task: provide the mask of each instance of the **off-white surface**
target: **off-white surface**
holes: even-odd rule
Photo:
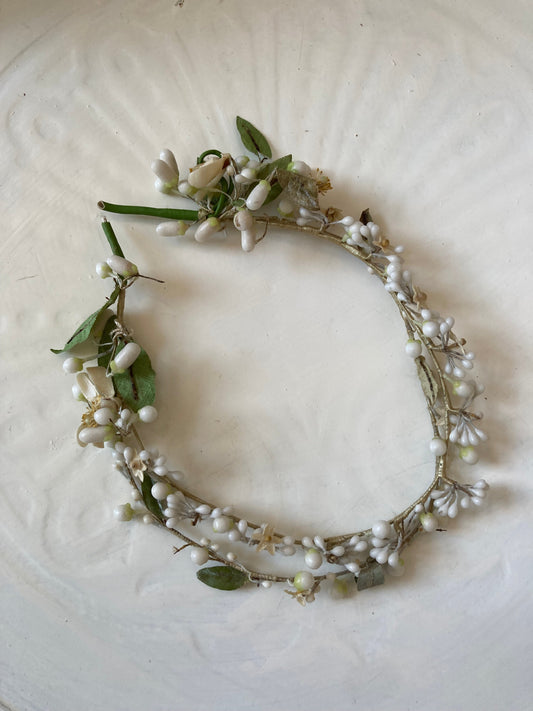
[[[0,9],[1,114],[0,179],[2,202],[1,274],[2,394],[0,442],[0,707],[16,711],[303,710],[425,711],[527,709],[531,698],[531,356],[531,154],[533,11],[529,3],[477,0],[466,3],[428,0],[217,2],[87,2],[6,0]],[[327,171],[335,187],[330,202],[355,215],[368,206],[395,243],[404,243],[408,260],[434,307],[457,318],[457,331],[479,355],[478,373],[487,386],[486,425],[492,437],[478,466],[464,477],[489,479],[493,490],[486,510],[464,513],[443,533],[420,539],[406,555],[407,575],[345,601],[332,601],[325,591],[304,610],[280,589],[219,593],[198,584],[187,553],[173,557],[169,535],[140,524],[117,524],[110,513],[129,493],[104,452],[78,449],[73,438],[82,408],[70,398],[70,380],[47,349],[62,344],[76,325],[102,303],[108,285],[94,276],[94,264],[108,255],[95,205],[98,199],[169,206],[172,200],[154,193],[149,165],[161,147],[172,147],[184,169],[208,146],[240,153],[234,115],[246,116],[266,133],[278,156],[287,152]],[[127,255],[166,284],[140,283],[129,298],[131,321],[158,371],[160,421],[145,433],[199,492],[255,518],[298,533],[339,532],[390,516],[422,490],[432,471],[426,444],[430,429],[411,365],[402,354],[404,335],[390,299],[357,261],[330,245],[273,231],[251,256],[241,252],[235,237],[215,246],[158,238],[152,220],[116,218],[113,223]]]

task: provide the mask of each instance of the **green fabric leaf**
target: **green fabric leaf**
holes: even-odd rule
[[[141,348],[141,352],[136,360],[128,370],[120,374],[114,374],[112,377],[116,392],[122,399],[126,407],[136,412],[143,407],[148,405],[152,405],[155,399],[155,373],[151,365],[150,359],[147,353]],[[117,354],[122,348],[123,346],[117,349]]]
[[[433,405],[436,401],[439,391],[437,382],[431,370],[427,364],[425,359],[423,356],[419,356],[415,361],[419,378],[421,383],[422,389],[430,405]]]
[[[383,568],[379,563],[375,562],[362,569],[357,578],[357,589],[360,591],[379,585],[384,584],[385,578]]]
[[[99,309],[92,314],[83,322],[69,339],[63,348],[59,349],[50,349],[56,354],[69,351],[76,346],[81,344],[88,340],[100,315],[110,306],[115,302],[118,297],[120,291],[119,287],[116,287],[105,304]]]
[[[154,482],[145,471],[142,483],[141,491],[144,502],[149,511],[155,515],[159,520],[163,520],[163,514],[160,506],[157,500],[152,496],[151,489]]]
[[[197,577],[200,581],[209,586],[221,590],[234,590],[243,586],[248,580],[248,576],[243,572],[234,568],[223,566],[212,566],[200,569],[197,573]]]
[[[236,118],[236,125],[240,135],[243,144],[245,148],[259,157],[264,156],[268,158],[272,158],[272,152],[269,143],[262,133],[249,122],[238,116]]]
[[[313,179],[288,170],[278,169],[277,174],[278,180],[280,184],[285,191],[287,199],[299,206],[311,210],[319,210],[317,183]]]
[[[266,179],[274,172],[278,173],[277,170],[287,170],[288,166],[292,161],[292,156],[293,155],[289,154],[269,163],[263,164],[260,168],[257,173],[257,178],[261,180]]]

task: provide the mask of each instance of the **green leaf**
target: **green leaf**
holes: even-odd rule
[[[83,322],[69,339],[63,348],[59,349],[50,349],[56,354],[69,351],[76,346],[81,344],[88,340],[100,315],[110,306],[115,302],[118,297],[120,291],[120,287],[116,287],[104,305],[92,314]]]
[[[436,402],[439,390],[437,382],[432,371],[427,364],[424,356],[420,356],[415,360],[418,376],[421,383],[422,389],[430,405],[432,405]]]
[[[277,172],[278,181],[286,193],[287,199],[299,206],[311,210],[319,210],[318,195],[318,189],[315,180],[291,171],[279,169]]]
[[[379,563],[375,562],[362,569],[357,578],[357,589],[360,591],[379,585],[384,584],[385,580],[383,569]]]
[[[221,590],[234,590],[243,586],[248,580],[248,576],[242,571],[226,566],[211,566],[209,567],[200,569],[197,573],[197,578],[203,583],[211,587]]]
[[[144,502],[149,511],[155,515],[160,520],[164,517],[160,506],[157,500],[152,496],[151,490],[154,482],[145,471],[142,483],[141,491]]]
[[[243,144],[245,148],[259,157],[264,156],[268,158],[272,158],[272,152],[269,143],[262,133],[249,122],[238,116],[236,118],[236,125],[240,135]]]
[[[114,374],[112,377],[116,392],[122,399],[125,405],[131,410],[136,411],[147,405],[152,405],[155,399],[155,372],[152,367],[150,359],[147,353],[141,348],[141,352],[131,367],[123,373],[119,374]],[[118,353],[124,347],[124,343],[116,352]]]
[[[107,321],[102,332],[98,349],[98,365],[107,368],[110,360],[111,353],[110,344],[112,339],[111,334],[115,327],[115,320],[116,316],[113,314]]]
[[[292,161],[292,156],[293,155],[289,154],[269,163],[263,164],[260,168],[257,173],[257,178],[261,180],[262,179],[267,179],[273,172],[277,172],[279,170],[287,170],[288,166]]]

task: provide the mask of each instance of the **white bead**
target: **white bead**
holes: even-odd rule
[[[124,348],[116,354],[110,365],[112,372],[123,372],[133,364],[141,353],[141,348],[139,344],[131,342],[124,346]]]
[[[163,477],[167,475],[168,474],[168,470],[166,466],[162,465],[160,466],[155,466],[153,469],[154,473],[158,476]]]
[[[112,429],[108,426],[98,426],[96,427],[84,428],[79,432],[78,437],[83,444],[92,444],[101,443],[112,434]]]
[[[184,502],[185,498],[182,492],[176,491],[167,496],[167,501],[168,505],[176,508],[180,506]]]
[[[230,515],[233,514],[233,508],[235,508],[231,505],[227,505],[229,506],[224,506],[222,509],[222,513],[226,515]]]
[[[489,488],[489,487],[488,483],[483,479],[478,480],[473,486],[474,487],[472,488],[485,490]]]
[[[133,460],[133,459],[135,455],[135,452],[133,448],[129,446],[128,446],[124,448],[123,453],[124,458],[128,464],[129,463]]]
[[[420,341],[411,339],[406,342],[405,348],[405,352],[409,357],[416,358],[420,356],[422,352],[422,346]]]
[[[144,514],[142,518],[143,523],[147,525],[151,524],[153,523],[153,519],[151,515],[149,514]]]
[[[251,252],[255,248],[256,242],[256,231],[255,226],[250,230],[245,230],[241,232],[241,247],[243,251],[247,253]]]
[[[308,590],[313,586],[314,582],[314,576],[307,571],[300,571],[295,574],[293,581],[293,586],[300,592]]]
[[[215,217],[209,217],[199,224],[195,232],[195,240],[200,243],[204,242],[210,237],[219,231],[222,227],[222,223]]]
[[[323,551],[325,551],[325,544],[324,539],[320,536],[316,535],[313,540],[316,547]]]
[[[145,406],[139,410],[137,414],[138,414],[140,420],[145,423],[152,423],[156,420],[158,416],[158,412],[156,408],[152,406]]]
[[[354,548],[355,552],[365,552],[368,548],[368,542],[364,540],[361,540],[356,544]]]
[[[288,557],[294,555],[296,551],[295,547],[292,545],[285,545],[282,549],[281,547],[281,552],[283,555]]]
[[[96,264],[95,270],[98,276],[103,279],[107,278],[111,276],[112,271],[108,264],[104,262],[100,262]]]
[[[163,149],[160,153],[160,159],[169,165],[170,167],[175,173],[179,173],[177,162],[174,153],[169,149]]]
[[[213,520],[213,531],[217,533],[226,533],[231,529],[233,525],[233,520],[225,516],[219,516]]]
[[[238,210],[234,217],[234,224],[237,230],[242,231],[251,229],[255,223],[255,219],[251,213],[248,209],[242,209]]]
[[[246,533],[248,527],[248,523],[246,520],[242,519],[238,521],[237,527],[240,533],[243,535]]]
[[[467,463],[473,465],[477,463],[479,459],[479,456],[476,450],[471,446],[467,446],[460,449],[460,455],[461,459]]]
[[[400,565],[400,561],[399,552],[395,551],[389,555],[387,561],[388,565],[394,568],[398,567]]]
[[[164,236],[183,236],[187,230],[188,227],[186,223],[182,221],[165,221],[157,225],[156,230],[157,234]]]
[[[463,381],[456,381],[453,386],[453,390],[455,394],[461,397],[466,398],[470,397],[474,391],[474,387],[471,382]]]
[[[424,506],[422,503],[418,503],[415,507],[415,509],[414,509],[416,513],[420,513],[420,512],[424,511]]]
[[[210,514],[212,518],[217,518],[221,516],[222,514],[222,508],[220,507],[215,507]]]
[[[282,540],[282,542],[286,545],[293,545],[295,540],[293,536],[284,536]]]
[[[423,529],[427,532],[433,532],[437,529],[438,525],[438,520],[436,516],[431,512],[427,512],[420,515],[420,521]]]
[[[241,537],[241,533],[236,529],[231,529],[228,533],[228,539],[230,542],[234,542],[239,541]]]
[[[166,499],[166,498],[170,492],[170,487],[164,482],[157,482],[152,486],[151,491],[152,495],[156,500],[160,501]]]
[[[266,589],[268,589],[272,587],[272,581],[268,580],[265,580],[261,581],[261,586]]]
[[[434,437],[429,444],[430,451],[436,456],[442,456],[446,453],[447,449],[446,443],[442,438]]]
[[[437,323],[433,321],[424,321],[422,328],[424,335],[431,338],[436,337],[439,332],[439,327]]]
[[[64,360],[62,365],[63,371],[67,374],[73,374],[79,372],[83,369],[83,361],[79,358],[69,357]]]
[[[167,520],[165,524],[167,528],[176,530],[178,529],[180,524],[180,520],[179,517],[172,517]]]
[[[209,505],[205,504],[201,504],[195,508],[195,511],[200,514],[200,515],[205,516],[209,515],[211,511],[211,507]]]
[[[79,401],[83,401],[86,399],[85,398],[80,388],[76,382],[72,387],[72,394],[75,400]]]
[[[372,527],[372,531],[373,535],[380,539],[385,539],[390,535],[391,531],[391,527],[388,521],[382,520],[378,520]]]
[[[345,568],[352,573],[357,575],[360,571],[360,566],[355,562],[350,562],[345,564]]]
[[[449,507],[447,513],[448,517],[452,519],[456,517],[458,512],[458,508],[457,501],[454,501]]]
[[[138,275],[138,267],[130,261],[122,257],[113,254],[112,256],[108,257],[106,261],[109,267],[117,274],[126,278]]]
[[[331,550],[331,554],[335,556],[335,557],[339,557],[343,556],[345,552],[345,548],[341,545],[337,546],[336,546]]]
[[[376,561],[383,566],[386,562],[387,564],[388,557],[389,555],[387,550],[380,550],[375,557]]]
[[[198,565],[202,565],[206,563],[209,559],[209,552],[204,548],[193,548],[190,554],[192,562]]]
[[[114,509],[113,514],[116,520],[123,521],[130,521],[133,516],[133,510],[130,504],[126,503],[118,506]]]
[[[355,222],[355,218],[351,216],[345,216],[340,220],[340,224],[341,224],[345,226],[350,226],[354,224]]]
[[[253,211],[259,209],[264,203],[270,191],[271,187],[267,181],[261,180],[252,190],[246,200],[246,205],[248,209]]]
[[[236,559],[236,557],[235,553],[230,551],[226,555],[226,559],[231,562],[234,562]]]
[[[471,502],[470,503],[470,499],[467,495],[460,500],[460,506],[464,509],[466,509],[470,508]]]
[[[302,539],[302,546],[305,548],[312,548],[313,546],[313,540],[308,536],[304,536]]]
[[[97,424],[102,425],[106,425],[111,423],[114,419],[117,414],[110,409],[105,407],[97,410],[94,414],[94,419]]]
[[[308,568],[314,569],[318,569],[322,564],[322,556],[318,550],[314,549],[311,549],[306,552],[304,560]]]
[[[420,313],[423,320],[427,321],[431,319],[433,315],[431,310],[427,309],[422,309]]]
[[[482,498],[474,496],[471,498],[472,503],[477,506],[481,506],[484,502],[483,498]]]

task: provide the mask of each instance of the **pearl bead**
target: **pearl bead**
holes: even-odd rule
[[[268,580],[265,580],[261,581],[261,586],[266,589],[268,589],[272,587],[272,581]]]
[[[295,574],[293,581],[293,584],[296,589],[301,592],[308,590],[313,586],[314,582],[314,576],[307,571],[300,571]]]
[[[236,554],[230,551],[226,555],[226,559],[231,562],[234,562],[236,559]]]
[[[399,554],[397,551],[395,551],[389,555],[387,561],[388,565],[394,568],[399,566],[400,562],[399,564],[400,559]]]
[[[123,456],[127,463],[130,463],[133,459],[135,455],[135,452],[133,448],[129,446],[127,446],[123,451]]]
[[[126,503],[118,506],[114,509],[113,514],[116,520],[121,521],[130,521],[133,516],[133,510],[130,504]]]
[[[206,504],[201,504],[195,508],[196,512],[203,516],[206,516],[210,514],[211,510],[210,506]]]
[[[387,562],[389,554],[386,550],[381,550],[375,557],[376,561],[380,564],[383,565]]]
[[[442,456],[446,453],[447,449],[446,443],[442,438],[434,437],[429,444],[430,451],[436,456]]]
[[[305,548],[311,548],[313,547],[313,543],[312,539],[308,536],[304,536],[302,539],[302,546]]]
[[[355,562],[350,562],[345,564],[345,568],[350,572],[356,575],[360,572],[360,566]]]
[[[153,470],[155,474],[161,477],[163,477],[167,475],[168,471],[167,467],[163,465],[159,466],[155,466]]]
[[[345,548],[343,546],[339,545],[340,546],[336,546],[331,550],[331,554],[335,556],[335,557],[339,557],[343,556],[345,552]]]
[[[322,556],[318,550],[314,549],[311,549],[306,552],[304,560],[308,568],[314,569],[318,569],[322,564]]]
[[[217,518],[221,516],[222,514],[222,508],[220,507],[215,507],[210,514],[212,518]]]
[[[83,362],[80,358],[70,357],[64,360],[62,366],[65,373],[69,374],[73,374],[79,372],[83,369]]]
[[[152,406],[145,406],[139,410],[137,414],[138,414],[140,420],[145,423],[152,423],[156,420],[158,416],[158,412],[156,408]]]
[[[231,529],[228,533],[228,540],[231,542],[235,542],[240,540],[241,536],[240,532],[236,529]]]
[[[477,463],[479,459],[479,456],[476,450],[471,446],[469,446],[460,448],[460,455],[461,459],[467,463],[472,465]]]
[[[280,550],[283,555],[288,557],[294,555],[296,551],[295,547],[292,545],[286,545]]]
[[[164,482],[157,482],[152,486],[151,491],[152,495],[155,499],[159,501],[163,500],[167,497],[170,492],[170,487]]]
[[[149,514],[144,514],[142,518],[143,523],[147,525],[152,524],[153,522],[152,516]]]
[[[104,407],[97,410],[94,414],[94,419],[97,424],[102,425],[106,425],[111,423],[116,415],[110,408]]]
[[[420,356],[422,352],[422,346],[419,340],[409,339],[405,346],[405,352],[409,357],[416,358]]]
[[[381,539],[385,539],[390,535],[391,531],[391,527],[388,521],[382,520],[378,520],[372,527],[372,532],[374,536]]]
[[[208,551],[204,548],[193,548],[190,554],[192,562],[198,565],[202,565],[206,563],[209,559],[209,555]]]
[[[79,432],[78,437],[81,442],[85,444],[92,444],[101,443],[112,434],[111,428],[107,426],[98,426],[96,427],[84,428]]]
[[[427,512],[420,515],[420,521],[423,529],[427,532],[433,532],[437,529],[438,525],[438,520],[436,516],[431,512]]]
[[[425,321],[422,326],[422,329],[425,336],[432,338],[436,336],[439,332],[439,327],[437,323],[433,321]]]
[[[225,533],[229,531],[233,526],[233,520],[225,516],[220,516],[213,519],[213,531],[217,533]]]
[[[453,386],[453,390],[455,394],[461,397],[467,398],[471,396],[474,390],[474,388],[472,384],[468,382],[462,381],[456,381]]]
[[[248,523],[246,520],[242,519],[238,521],[237,527],[240,533],[243,535],[246,533],[248,527]]]

